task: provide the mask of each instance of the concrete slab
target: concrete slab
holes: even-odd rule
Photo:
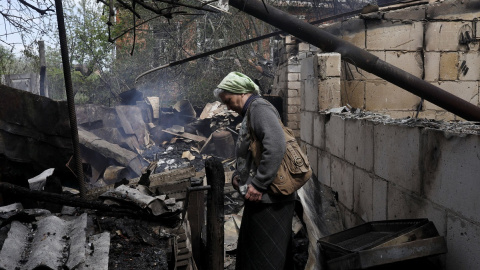
[[[440,52],[425,52],[424,55],[424,66],[425,76],[424,80],[431,82],[434,82],[439,80],[440,68],[439,70],[440,62]]]
[[[396,185],[398,185],[418,194],[421,192],[421,175],[419,162],[420,158],[419,148],[420,146],[420,129],[394,125],[382,124],[374,125],[374,166],[375,174],[384,179]]]
[[[305,142],[309,144],[313,145],[313,117],[314,113],[305,111],[301,113],[300,128],[300,139]]]
[[[402,219],[427,218],[434,223],[440,235],[445,235],[446,229],[446,217],[447,213],[444,208],[439,207],[425,199],[415,195],[408,191],[400,187],[393,185],[389,185],[387,198],[388,212],[387,219]]]
[[[419,52],[410,52],[390,51],[386,51],[386,62],[395,66],[421,79],[423,75],[423,60],[422,56],[424,56]]]
[[[373,171],[373,166],[374,132],[374,128],[372,122],[366,120],[350,119],[345,119],[345,159],[349,162],[358,167],[368,171]]]
[[[354,188],[353,192],[354,208],[354,212],[364,221],[371,221],[373,217],[373,179],[370,173],[356,167],[354,167],[353,178],[354,176]]]
[[[313,118],[313,145],[318,148],[322,150],[326,149],[325,148],[325,114],[319,113],[314,113]]]
[[[460,30],[465,23],[461,21],[443,21],[439,22],[426,22],[425,39],[425,51],[457,51],[466,50],[466,47],[459,44],[460,36]]]
[[[365,100],[366,110],[376,111],[383,110],[412,110],[416,108],[420,102],[421,98],[405,90],[390,83],[383,81],[376,81],[372,82],[366,82],[366,91]]]
[[[366,28],[365,23],[363,19],[353,18],[348,20],[342,21],[341,26],[341,35],[342,39],[351,43],[360,48],[365,49],[366,43],[365,44],[366,38]]]
[[[340,82],[340,77],[331,77],[324,80],[320,80],[318,83],[318,110],[326,110],[332,108],[336,108],[341,106]]]
[[[417,51],[423,48],[423,33],[424,31],[423,22],[413,22],[408,24],[400,22],[394,22],[382,20],[378,21],[367,21],[367,27],[366,46],[367,50],[388,50],[411,51]]]
[[[354,167],[341,159],[332,156],[331,163],[331,186],[334,191],[338,192],[338,198],[339,202],[345,206],[349,211],[353,211],[354,203],[353,195],[354,193],[354,186],[353,175]]]
[[[450,93],[459,97],[473,104],[478,105],[479,103],[479,83],[476,81],[447,81],[443,82],[438,82],[433,84]],[[443,109],[432,103],[428,101],[425,101],[425,109],[432,110],[443,110]]]
[[[317,148],[309,144],[306,144],[306,153],[310,163],[310,165],[314,173],[318,172],[318,162],[317,157],[318,159],[318,153]]]
[[[343,103],[348,104],[354,108],[358,108],[365,109],[365,81],[356,80],[354,81],[349,81],[341,80],[341,99]]]
[[[372,213],[372,220],[386,220],[387,218],[387,199],[388,185],[386,181],[382,179],[376,178],[373,181],[372,202],[373,206]]]
[[[317,151],[318,155],[317,160],[318,164],[317,168],[318,168],[317,174],[316,174],[319,181],[323,184],[330,187],[331,185],[331,155],[327,152],[319,150]]]
[[[456,135],[429,129],[424,132],[424,146],[421,153],[425,158],[423,164],[425,172],[423,187],[426,197],[433,202],[439,204],[443,205],[448,209],[455,209],[456,212],[476,222],[480,222],[480,197],[477,192],[480,187],[479,177],[480,173],[480,137],[473,135]]]
[[[480,226],[467,220],[458,217],[453,215],[448,215],[448,231],[446,236],[448,252],[446,256],[446,269],[467,270],[477,269],[480,264],[480,246]]]
[[[325,123],[325,143],[326,141],[325,147],[326,151],[330,152],[331,154],[340,158],[344,158],[345,148],[345,120],[341,118],[341,117],[337,115],[331,114],[330,117],[326,116]]]
[[[318,71],[318,61],[317,56],[313,56],[302,60],[301,65],[301,69],[300,78],[303,83],[301,88],[302,106],[303,110],[315,112],[319,110],[318,99],[319,92],[318,89],[318,79],[317,75]]]
[[[443,52],[440,54],[439,73],[439,80],[444,81],[453,81],[458,79],[459,71],[459,53],[455,52]]]
[[[480,81],[480,51],[468,51],[470,52],[460,53],[459,56],[459,80],[466,81]]]

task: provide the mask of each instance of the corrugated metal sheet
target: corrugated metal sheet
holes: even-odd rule
[[[76,266],[80,269],[94,269],[88,266],[95,264],[95,269],[108,269],[108,253],[110,242],[109,232],[90,237],[91,244],[87,244],[86,230],[87,226],[87,214],[83,214],[73,219],[66,220],[56,216],[47,216],[36,222],[24,224],[18,221],[12,221],[8,235],[0,252],[0,269],[11,270],[13,269],[24,270],[36,269],[38,267],[42,267],[46,269],[75,269]],[[93,250],[91,242],[96,248]]]

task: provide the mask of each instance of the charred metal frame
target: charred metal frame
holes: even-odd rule
[[[327,52],[336,52],[341,54],[342,59],[357,66],[366,71],[376,75],[414,94],[427,100],[448,111],[453,113],[467,120],[476,121],[480,121],[480,107],[472,104],[450,93],[382,60],[370,53],[321,29],[267,4],[259,0],[229,0],[230,5],[244,12],[270,24],[286,32]]]

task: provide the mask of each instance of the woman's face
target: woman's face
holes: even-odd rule
[[[222,102],[222,103],[226,105],[228,109],[232,110],[240,114],[242,110],[246,100],[247,99],[245,94],[235,94],[227,92],[222,92],[219,96]]]

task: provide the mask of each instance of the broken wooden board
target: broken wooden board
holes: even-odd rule
[[[195,176],[195,167],[187,167],[159,173],[150,175],[150,187],[165,186],[169,184],[173,184],[184,181],[182,180],[188,179]],[[96,199],[100,195],[106,192],[115,188],[113,184],[101,187],[92,189],[87,192],[86,197],[92,199]],[[139,183],[140,177],[129,179],[129,185],[134,185]],[[182,186],[183,189],[183,183]]]
[[[177,133],[167,130],[163,129],[162,131],[166,133],[182,137],[188,139],[190,139],[197,142],[204,142],[208,139],[206,137],[200,136],[193,134],[185,132],[183,133]]]

